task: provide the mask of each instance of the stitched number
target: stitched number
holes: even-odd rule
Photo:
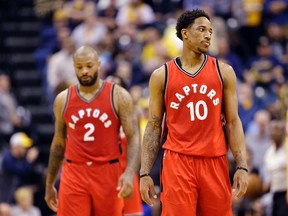
[[[84,125],[84,128],[89,130],[84,134],[84,141],[93,141],[95,140],[94,136],[92,136],[90,135],[94,132],[95,128],[93,124],[92,123],[88,123]]]
[[[193,102],[188,103],[187,106],[190,110],[190,119],[191,121],[195,121],[195,117],[196,115],[197,119],[202,120],[206,119],[208,114],[208,109],[206,103],[202,100],[198,101],[195,105],[195,107]],[[203,113],[201,116],[200,112],[200,108]]]

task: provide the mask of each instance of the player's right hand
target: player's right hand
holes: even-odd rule
[[[156,192],[154,187],[154,183],[151,177],[149,176],[145,176],[140,179],[140,190],[141,196],[143,201],[147,203],[148,205],[153,206],[154,202],[150,197],[150,194],[154,199],[158,199],[157,198]]]
[[[57,193],[56,189],[53,185],[53,187],[46,187],[45,196],[45,200],[48,206],[52,211],[57,212],[58,208],[58,204]]]

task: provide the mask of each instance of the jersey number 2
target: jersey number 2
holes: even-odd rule
[[[208,112],[207,103],[206,105],[205,101],[202,100],[198,101],[195,105],[195,107],[193,102],[189,102],[186,106],[190,109],[190,120],[193,121],[195,120],[195,115],[197,118],[197,119],[201,120],[205,120],[207,118]],[[203,113],[201,116],[200,111],[200,107],[202,108],[203,112]]]
[[[92,123],[88,123],[83,126],[85,127],[83,128],[88,129],[86,133],[84,135],[84,141],[94,141],[95,139],[95,137],[90,135],[95,131],[95,127]]]

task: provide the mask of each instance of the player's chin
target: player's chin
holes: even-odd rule
[[[209,46],[201,46],[203,47],[199,47],[198,49],[201,53],[205,53],[204,54],[208,52]]]
[[[84,79],[86,80],[80,80],[81,85],[84,86],[92,86],[93,84],[91,81],[91,79],[87,80],[89,79]]]

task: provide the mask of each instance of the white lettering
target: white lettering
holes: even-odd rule
[[[179,103],[171,102],[170,105],[170,107],[174,109],[178,109],[179,107]]]
[[[82,119],[85,113],[84,110],[79,110],[78,113],[80,118]]]
[[[112,125],[112,124],[111,120],[109,120],[104,123],[104,127],[107,128]]]
[[[104,113],[100,116],[99,120],[100,118],[100,121],[104,122],[103,123],[108,119],[108,115],[105,113]]]
[[[193,93],[197,93],[197,88],[198,84],[193,84],[191,85],[193,89]]]
[[[205,85],[201,85],[199,92],[202,94],[205,94],[207,90],[207,86]]]
[[[95,109],[93,112],[93,116],[94,118],[98,118],[100,113],[100,110],[99,109]]]
[[[88,118],[89,116],[90,118],[91,114],[92,109],[91,108],[87,108],[86,110]]]
[[[177,102],[172,102],[170,103],[170,107],[174,109],[178,109],[180,104],[181,103],[176,103],[179,102],[183,102],[183,99],[187,96],[192,94],[190,93],[199,93],[203,95],[205,95],[211,100],[212,100],[214,106],[218,105],[220,102],[219,98],[217,96],[217,92],[213,89],[209,89],[207,85],[204,84],[200,85],[196,84],[192,84],[190,85],[186,85],[182,87],[182,91],[176,92],[175,95],[178,101]]]
[[[185,98],[186,97],[181,94],[177,93],[175,95],[179,101],[180,103],[184,97]]]
[[[103,124],[106,129],[112,125],[112,121],[109,118],[108,114],[104,112],[105,113],[100,113],[102,112],[98,109],[87,108],[85,109],[81,109],[75,114],[77,115],[71,115],[71,118],[74,126],[75,128],[75,124],[81,119],[84,119],[85,117],[89,118],[93,117],[91,118],[99,119]],[[90,128],[87,128],[90,125],[88,124],[92,125],[91,123],[87,123],[85,127],[86,129],[88,129]],[[90,133],[88,133],[87,137],[91,136],[90,135]],[[70,123],[68,124],[73,124],[71,123]],[[89,131],[91,130],[87,130]]]
[[[183,90],[186,96],[189,95],[190,90],[189,86],[185,86],[184,85]]]
[[[72,115],[71,118],[74,124],[76,124],[76,122],[80,119],[74,115]]]
[[[214,106],[218,105],[220,101],[219,102],[219,98],[217,98],[213,100],[213,102]]]
[[[210,92],[206,95],[212,100],[215,95],[216,95],[216,91],[214,89],[210,90]]]

